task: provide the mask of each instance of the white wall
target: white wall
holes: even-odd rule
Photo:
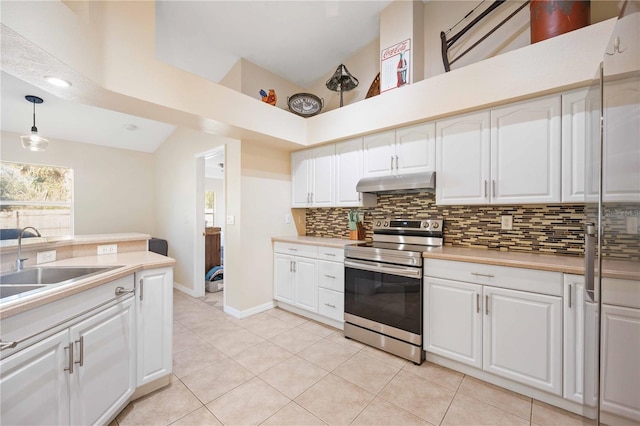
[[[74,172],[74,226],[76,235],[103,233],[137,232],[154,234],[154,160],[152,154],[88,144],[54,139],[50,139],[50,145],[45,152],[33,152],[25,150],[21,147],[19,134],[2,131],[0,145],[1,157],[3,161],[70,167]]]

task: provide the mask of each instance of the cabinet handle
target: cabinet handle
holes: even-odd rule
[[[0,351],[5,349],[14,348],[18,345],[18,341],[2,342],[0,339]]]
[[[297,272],[296,267],[296,263],[295,261],[291,263],[293,263],[293,271],[294,273]]]
[[[64,349],[69,351],[69,356],[68,367],[63,370],[65,371],[69,371],[69,374],[73,374],[74,368],[73,352],[74,342],[70,343],[68,347],[64,347],[66,348]]]
[[[140,279],[140,301],[143,301],[144,291],[144,283],[143,279]]]
[[[399,168],[398,156],[397,155],[395,156],[396,162],[396,172]]]
[[[568,308],[571,308],[572,306],[572,286],[573,285],[569,284],[568,305]]]
[[[476,293],[476,312],[479,313],[480,313],[480,294],[478,293]]]
[[[77,341],[75,342],[79,344],[79,361],[76,361],[75,364],[79,364],[80,368],[81,367],[83,366],[84,350],[84,337],[82,336],[79,337],[81,338]]]
[[[471,275],[477,276],[481,276],[485,277],[492,278],[495,276],[491,274],[487,274],[472,272]]]
[[[487,190],[488,184],[487,180],[484,180],[484,197],[487,198],[488,196]]]
[[[310,203],[310,192],[308,192],[307,195],[307,203]]]
[[[362,193],[358,192],[358,201],[361,202],[362,200]]]
[[[135,292],[135,289],[127,290],[124,287],[120,286],[115,289],[115,295],[118,296],[119,296]]]
[[[313,203],[314,195],[314,194],[312,191],[310,194],[310,202]]]
[[[293,272],[293,261],[290,261],[290,272]]]
[[[324,276],[331,279],[336,279],[336,277],[334,276],[325,274]]]
[[[489,295],[486,295],[485,298],[485,314],[488,315],[489,313]]]
[[[330,307],[330,308],[334,308],[335,310],[336,306],[328,303],[324,303],[324,305]]]
[[[494,197],[495,199],[496,193],[496,181],[494,180],[492,180],[492,197]]]
[[[324,253],[325,256],[328,256],[335,257],[336,255],[332,253]]]

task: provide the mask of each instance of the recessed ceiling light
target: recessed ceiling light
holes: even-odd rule
[[[47,76],[43,78],[46,80],[45,81],[55,86],[64,88],[69,87],[72,85],[70,82],[60,78],[51,76]]]
[[[134,131],[138,129],[138,126],[137,126],[133,124],[126,124],[122,126],[124,127],[123,128],[129,131]]]

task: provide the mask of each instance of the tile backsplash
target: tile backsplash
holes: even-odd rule
[[[444,220],[444,245],[481,248],[507,251],[532,252],[580,256],[584,255],[583,244],[583,226],[586,215],[584,205],[537,205],[515,206],[492,205],[482,206],[436,206],[434,193],[424,192],[411,194],[383,194],[378,196],[377,207],[357,209],[364,214],[363,222],[367,239],[372,238],[372,227],[375,220],[387,217],[408,218],[432,218]],[[351,208],[315,208],[306,210],[306,227],[308,236],[349,238],[347,215]],[[615,239],[615,245],[610,242],[603,250],[605,256],[627,259],[636,258],[639,251],[637,235],[627,235],[621,232]],[[501,215],[511,215],[513,219],[513,230],[501,230]]]

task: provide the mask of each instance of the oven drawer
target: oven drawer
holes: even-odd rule
[[[319,291],[319,314],[341,322],[344,322],[344,294],[336,291],[320,288]]]
[[[546,271],[467,262],[426,258],[424,265],[424,275],[426,276],[491,286],[559,296],[563,295],[563,274],[558,272]]]
[[[317,246],[301,244],[278,242],[274,242],[274,252],[296,256],[315,258],[319,257],[318,256],[318,248]]]
[[[318,282],[320,287],[344,293],[344,263],[330,262],[320,260],[318,263]]]
[[[331,261],[338,262],[344,262],[344,249],[333,248],[329,247],[324,247],[320,246],[318,249],[318,259]]]

